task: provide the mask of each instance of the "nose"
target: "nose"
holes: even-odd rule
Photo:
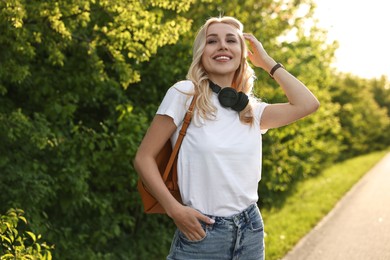
[[[227,43],[224,41],[220,41],[220,47],[219,45],[220,49],[221,50],[227,50],[228,48]]]

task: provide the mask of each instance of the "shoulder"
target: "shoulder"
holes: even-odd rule
[[[254,97],[250,97],[250,103],[253,109],[261,109],[261,108],[266,106],[269,104],[265,102],[260,99]]]
[[[158,109],[157,114],[170,116],[173,119],[176,126],[179,126],[185,115],[190,103],[190,96],[192,96],[194,91],[194,84],[190,81],[179,81],[169,88]]]
[[[170,89],[173,89],[186,94],[192,94],[194,91],[194,85],[192,81],[188,80],[182,80],[184,81],[180,81],[174,84]]]
[[[266,106],[269,105],[269,104],[260,100],[255,98],[251,98],[250,103],[254,112],[254,115],[257,120],[260,120],[262,114]]]
[[[166,93],[165,98],[165,99],[169,99],[170,101],[179,100],[186,100],[191,96],[194,94],[194,84],[189,80],[184,80],[176,83],[170,87]],[[182,103],[184,102],[180,102],[178,103]]]

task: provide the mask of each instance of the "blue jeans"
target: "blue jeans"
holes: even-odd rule
[[[198,241],[190,241],[177,229],[175,233],[167,260],[185,260],[200,259],[204,260],[208,259],[217,260],[235,260],[239,259],[248,260],[264,260],[264,230],[263,221],[258,207],[254,204],[242,212],[229,217],[224,217],[208,216],[215,220],[215,224],[210,225],[200,222],[206,233],[205,237]]]

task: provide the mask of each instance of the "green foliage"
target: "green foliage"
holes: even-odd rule
[[[337,115],[340,120],[343,133],[342,150],[339,158],[343,159],[377,150],[383,149],[390,145],[390,138],[388,134],[390,130],[390,119],[387,108],[380,105],[375,99],[376,91],[380,90],[375,80],[371,81],[347,74],[345,75],[339,75],[332,84],[331,91],[332,100],[340,105],[340,110]],[[386,90],[383,87],[383,92]],[[385,102],[382,103],[385,106]]]
[[[386,109],[388,117],[390,117],[390,81],[388,81],[387,77],[384,77],[384,76],[379,79],[373,79],[369,81],[369,86],[371,87],[371,91],[376,102],[381,107]]]
[[[296,181],[317,173],[324,167],[336,159],[340,151],[341,130],[339,120],[336,115],[339,109],[338,105],[331,102],[328,88],[331,78],[330,64],[334,54],[335,44],[325,45],[326,34],[318,28],[313,27],[310,34],[305,34],[298,28],[296,33],[299,40],[278,43],[270,52],[275,52],[275,58],[284,64],[287,70],[304,82],[315,94],[321,102],[321,107],[316,113],[307,118],[283,128],[268,131],[263,137],[263,176],[260,184],[259,193],[263,204],[269,206],[280,193],[288,191]],[[265,75],[256,83],[258,94],[265,101],[271,103],[287,101],[284,94],[273,80]]]
[[[127,91],[129,85],[141,79],[139,65],[148,61],[163,45],[176,43],[179,36],[189,30],[192,21],[180,15],[188,9],[193,1],[97,1],[93,0],[71,1],[36,1],[8,0],[0,2],[0,68],[0,191],[0,212],[15,207],[24,209],[31,221],[32,228],[46,237],[59,248],[54,253],[54,258],[67,259],[132,259],[134,252],[142,251],[135,241],[131,242],[137,229],[136,225],[143,217],[136,187],[137,176],[131,162],[140,141],[148,126],[147,115],[151,113],[147,109],[135,111],[134,104],[138,98]],[[157,229],[161,220],[150,220],[145,226]]]
[[[26,229],[28,223],[24,216],[24,211],[19,209],[9,209],[4,216],[0,214],[0,236],[1,240],[0,249],[0,259],[4,260],[19,259],[34,259],[51,260],[52,258],[51,250],[53,250],[55,246],[50,246],[45,242],[41,242],[41,235],[37,235]],[[23,228],[20,224],[24,224]]]
[[[260,37],[266,49],[273,50],[272,46],[278,36],[285,31],[296,26],[299,26],[301,18],[296,17],[295,13],[299,6],[310,1],[279,1],[265,0],[261,1],[249,0],[224,1],[220,0],[213,1],[207,0],[199,0],[183,15],[188,19],[192,19],[192,28],[183,34],[179,44],[165,46],[159,49],[157,55],[151,58],[149,62],[140,64],[140,69],[142,72],[142,80],[129,89],[130,95],[139,97],[135,102],[135,109],[147,107],[148,111],[155,111],[159,103],[162,99],[167,89],[177,81],[185,78],[192,59],[192,43],[199,28],[208,18],[221,15],[234,16],[243,22],[246,32],[251,32]]]
[[[311,0],[293,1],[264,1],[155,0],[149,1],[67,0],[37,1],[8,0],[0,2],[0,123],[0,212],[13,208],[22,208],[30,220],[32,231],[44,235],[56,248],[52,258],[69,259],[158,259],[166,254],[175,226],[167,216],[148,216],[143,213],[136,187],[138,177],[132,166],[132,159],[155,111],[168,88],[178,80],[184,79],[190,64],[194,35],[207,18],[221,14],[235,16],[244,23],[246,32],[251,32],[259,37],[270,54],[314,91],[322,104],[320,110],[308,118],[278,130],[270,130],[263,138],[263,176],[259,190],[263,205],[271,205],[275,197],[288,193],[298,180],[315,175],[319,170],[340,157],[341,152],[348,155],[364,153],[370,143],[370,149],[380,149],[389,140],[381,131],[387,131],[385,109],[389,112],[388,83],[385,78],[364,84],[356,83],[365,94],[359,95],[343,91],[353,91],[349,83],[344,85],[341,75],[336,75],[329,69],[337,44],[325,44],[327,34],[314,26],[310,32],[303,31],[302,23],[312,15],[314,6]],[[285,102],[285,97],[276,84],[265,72],[257,70],[256,95],[268,103]],[[296,39],[286,42],[280,36],[296,32]],[[309,5],[306,15],[298,15],[299,7]],[[354,135],[361,130],[363,139],[355,140]],[[379,129],[370,129],[364,124],[368,121]],[[364,112],[361,101],[370,109]],[[344,95],[351,96],[344,100]]]

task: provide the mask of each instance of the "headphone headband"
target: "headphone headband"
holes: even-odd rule
[[[213,82],[210,80],[209,81],[209,85],[213,92],[217,93],[218,95],[219,93],[220,92],[222,88],[218,85],[217,85]]]

